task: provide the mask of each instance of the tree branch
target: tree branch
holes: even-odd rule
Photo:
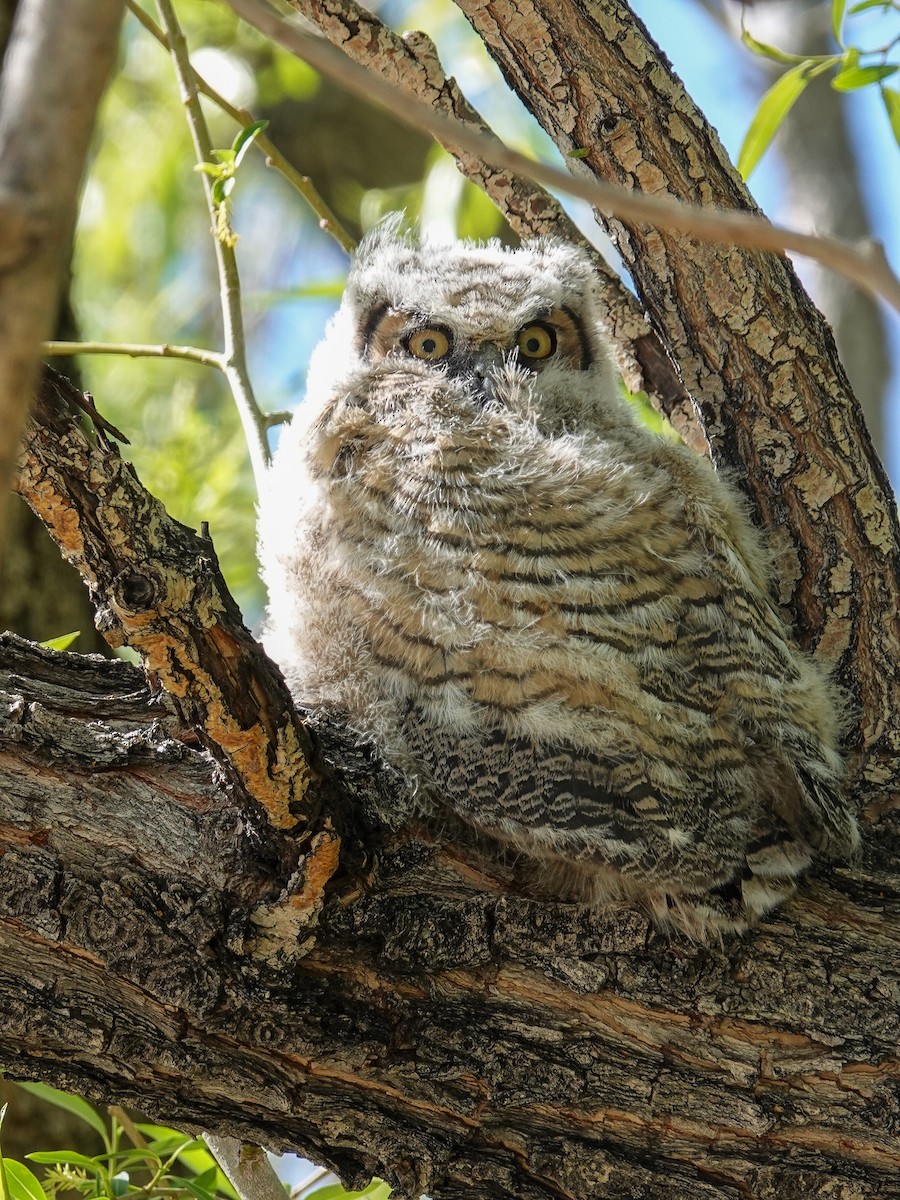
[[[605,323],[617,354],[617,364],[631,392],[648,391],[685,440],[705,452],[705,441],[676,372],[638,304],[595,247],[586,240],[553,195],[524,176],[493,168],[489,161],[441,137],[440,142],[454,158],[460,171],[488,194],[520,237],[558,236],[583,247],[590,254],[597,276],[598,296]],[[355,0],[289,0],[290,4],[356,63],[378,73],[387,81],[496,145],[494,134],[462,94],[455,80],[445,76],[433,43],[423,32],[408,32],[401,37]]]
[[[349,255],[355,249],[355,242],[312,184],[309,178],[297,171],[265,134],[260,132],[254,140],[255,147],[266,156],[267,163],[279,171],[304,198],[318,218],[320,228],[331,235]],[[255,123],[255,118],[248,110],[234,106],[202,77],[193,71],[197,90],[210,99],[240,125],[246,127]],[[149,17],[135,0],[125,0],[128,9],[144,28],[168,51],[170,47],[169,41],[162,29]]]
[[[268,442],[268,424],[255,399],[247,363],[239,274],[233,245],[219,227],[219,206],[213,196],[213,183],[206,173],[200,172],[211,220],[211,232],[217,265],[225,347],[220,356],[220,364],[233,396],[242,423],[257,489],[260,490],[271,457]],[[169,50],[186,114],[198,165],[214,162],[212,143],[199,100],[197,81],[189,60],[187,45],[170,0],[155,0],[162,27],[169,44]]]
[[[97,625],[112,646],[128,644],[142,656],[148,674],[170,694],[184,722],[192,727],[222,767],[230,784],[274,829],[301,834],[282,852],[293,856],[297,872],[281,902],[287,941],[318,911],[323,886],[336,866],[338,839],[322,806],[317,775],[310,765],[311,739],[296,713],[281,674],[244,627],[239,612],[222,579],[211,542],[171,519],[158,501],[143,489],[134,473],[102,435],[91,444],[70,412],[80,395],[62,376],[48,371],[24,443],[18,489],[47,527],[65,556],[83,575],[98,611]]]
[[[2,548],[5,509],[19,441],[38,376],[40,345],[53,331],[63,271],[69,252],[80,180],[98,105],[115,56],[123,8],[122,0],[69,0],[61,6],[53,0],[20,0],[0,79],[0,430],[0,552]]]
[[[247,22],[349,90],[381,105],[410,127],[424,130],[443,143],[451,144],[493,165],[581,198],[610,215],[686,235],[704,242],[777,252],[793,250],[842,272],[860,287],[883,299],[900,312],[900,280],[893,272],[880,247],[869,245],[862,247],[778,227],[753,214],[681,203],[601,183],[581,172],[581,159],[572,163],[572,175],[521,154],[455,120],[451,120],[351,62],[335,50],[286,21],[263,0],[228,0],[229,4]],[[587,148],[572,144],[571,150]],[[583,161],[590,163],[590,152]]]
[[[220,353],[196,347],[162,343],[156,344],[122,343],[117,342],[109,343],[89,341],[75,342],[50,341],[43,344],[43,353],[48,357],[75,356],[81,354],[105,354],[135,357],[163,357],[176,358],[222,369],[222,357]]]
[[[669,942],[630,911],[595,913],[517,894],[509,866],[504,889],[487,885],[471,849],[406,828],[388,836],[361,895],[358,876],[338,876],[316,931],[291,966],[260,954],[252,925],[255,908],[277,894],[290,865],[248,829],[245,809],[214,785],[212,763],[181,740],[189,734],[169,704],[151,698],[134,669],[122,663],[42,651],[7,637],[0,644],[0,1064],[11,1076],[38,1078],[107,1101],[114,1099],[183,1126],[300,1152],[335,1169],[351,1187],[377,1174],[398,1187],[398,1200],[427,1192],[438,1200],[584,1200],[631,1195],[657,1200],[782,1200],[786,1197],[894,1200],[900,1196],[900,1069],[896,1054],[900,842],[884,825],[868,840],[860,865],[806,882],[795,900],[754,932],[719,949]],[[394,801],[383,775],[345,775],[345,786],[386,812]]]

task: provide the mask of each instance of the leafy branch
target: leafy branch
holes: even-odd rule
[[[836,91],[847,92],[874,85],[878,86],[894,138],[900,147],[900,91],[885,85],[885,81],[900,71],[900,64],[889,60],[900,44],[900,33],[882,45],[868,49],[846,42],[844,32],[846,18],[871,10],[900,13],[900,4],[895,0],[862,0],[847,10],[847,0],[832,0],[832,32],[840,53],[824,55],[804,55],[792,54],[756,39],[742,26],[742,41],[757,55],[789,67],[765,93],[752,120],[739,154],[737,166],[744,179],[748,178],[768,148],[790,110],[812,81],[833,71],[831,85]]]
[[[110,1106],[108,1122],[88,1102],[42,1083],[21,1083],[19,1087],[64,1110],[88,1125],[102,1139],[103,1151],[93,1156],[70,1150],[36,1151],[25,1156],[33,1163],[47,1168],[41,1180],[25,1163],[0,1155],[0,1200],[52,1200],[74,1194],[86,1200],[237,1200],[238,1195],[203,1142],[167,1127],[133,1122],[118,1106]],[[7,1107],[0,1111],[0,1126]]]
[[[272,141],[261,130],[253,140],[253,144],[265,155],[266,163],[281,174],[304,198],[317,217],[319,226],[324,232],[329,233],[349,255],[355,248],[355,242],[306,175],[302,175],[285,157]],[[259,124],[248,110],[233,105],[192,68],[197,89],[240,125],[245,128]],[[169,41],[165,33],[140,6],[136,0],[125,0],[128,9],[146,30],[168,51]]]

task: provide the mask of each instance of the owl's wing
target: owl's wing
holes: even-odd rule
[[[703,537],[710,555],[710,573],[718,582],[733,654],[728,673],[740,692],[740,718],[750,737],[751,753],[759,769],[773,780],[769,807],[775,819],[803,835],[816,850],[839,858],[857,847],[858,829],[844,792],[844,766],[837,749],[843,698],[821,669],[786,636],[785,625],[772,597],[773,566],[767,548],[748,518],[746,504],[732,485],[713,472],[708,463],[683,447],[661,442],[655,452],[683,498],[686,520]],[[703,642],[697,646],[697,662],[702,676]]]
[[[688,805],[639,782],[627,792],[610,787],[610,764],[569,746],[537,744],[525,738],[511,738],[498,727],[467,736],[452,736],[442,729],[428,729],[413,717],[418,753],[432,775],[436,797],[476,828],[541,861],[555,863],[579,873],[578,894],[606,898],[616,895],[645,897],[658,918],[671,919],[694,934],[709,927],[739,929],[780,902],[793,890],[793,880],[811,863],[810,845],[784,822],[775,817],[756,829],[744,797],[695,793]],[[585,886],[584,879],[596,880],[596,887]],[[617,762],[616,772],[630,764]]]

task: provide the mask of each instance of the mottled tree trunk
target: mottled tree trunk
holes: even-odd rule
[[[295,719],[278,675],[248,636],[218,577],[211,545],[165,517],[102,438],[92,447],[65,412],[63,382],[49,386],[30,437],[19,486],[90,583],[109,636],[136,644],[152,668],[152,689],[126,664],[42,652],[7,638],[0,651],[0,1064],[14,1076],[39,1078],[179,1122],[303,1152],[357,1184],[378,1173],[406,1196],[458,1200],[718,1200],[900,1197],[898,788],[898,542],[895,510],[825,329],[782,258],[697,244],[621,224],[614,229],[657,326],[695,399],[717,462],[743,467],[746,486],[784,542],[782,594],[806,640],[837,661],[855,700],[855,788],[869,820],[858,862],[807,879],[794,900],[749,935],[709,948],[663,937],[632,911],[593,913],[523,893],[516,863],[449,825],[438,832],[418,827],[395,776],[329,731],[308,733]],[[623,182],[736,207],[747,201],[719,146],[623,3],[492,3],[469,12],[563,145],[589,148],[588,166]]]

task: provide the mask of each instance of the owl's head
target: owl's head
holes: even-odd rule
[[[610,358],[595,309],[593,268],[584,252],[559,240],[540,239],[511,251],[497,243],[418,244],[398,233],[395,220],[378,225],[361,243],[349,275],[342,304],[310,366],[309,396],[320,396],[367,370],[382,379],[386,374],[415,376],[420,388],[431,380],[468,401],[475,411],[498,404],[514,409],[518,404],[550,434],[594,422],[616,393]]]

